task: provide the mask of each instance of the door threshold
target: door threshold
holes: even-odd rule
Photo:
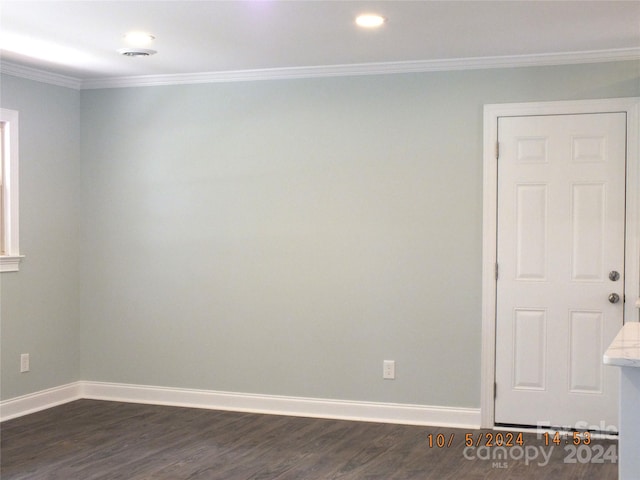
[[[572,437],[575,432],[582,434],[588,432],[590,434],[590,438],[597,439],[618,440],[618,431],[606,431],[594,429],[580,429],[558,426],[541,426],[495,423],[493,429],[493,430],[500,431],[505,431],[529,433],[533,433],[537,434],[539,438],[546,434],[553,437],[557,433],[560,438]],[[583,434],[580,437],[584,440]]]

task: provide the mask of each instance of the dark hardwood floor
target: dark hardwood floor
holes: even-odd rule
[[[196,480],[310,480],[339,479],[396,480],[577,479],[612,480],[617,479],[616,441],[595,439],[589,446],[554,445],[546,446],[544,439],[530,433],[522,435],[523,445],[517,445],[515,435],[510,448],[486,447],[488,431],[468,430],[303,418],[87,400],[81,400],[1,423],[0,477],[4,480],[32,479],[91,480],[121,479],[126,480]],[[466,433],[481,447],[464,450]],[[506,443],[509,439],[506,432],[502,432]],[[501,453],[507,457],[496,458]]]

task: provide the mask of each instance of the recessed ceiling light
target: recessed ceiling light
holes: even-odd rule
[[[125,41],[130,45],[135,46],[143,46],[151,44],[155,38],[154,36],[145,32],[130,32],[124,36]]]
[[[356,25],[367,28],[374,28],[379,27],[385,23],[386,19],[378,14],[361,14],[356,19]]]
[[[149,56],[153,55],[158,52],[154,50],[134,47],[123,48],[117,51],[122,55],[132,57],[136,57]]]

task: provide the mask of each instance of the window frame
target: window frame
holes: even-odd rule
[[[0,164],[2,179],[2,198],[0,204],[2,211],[2,228],[0,232],[2,236],[2,245],[3,249],[0,253],[0,272],[14,272],[19,271],[20,260],[24,257],[20,255],[19,242],[19,161],[19,111],[0,108],[0,121],[3,126],[1,131],[2,137],[1,145],[2,151],[2,160]]]

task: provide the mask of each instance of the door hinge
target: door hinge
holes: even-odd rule
[[[494,401],[497,397],[497,382],[494,382]]]
[[[499,274],[499,268],[497,262],[495,265],[495,280],[498,280]]]
[[[499,154],[500,150],[499,145],[500,145],[498,141],[496,141],[495,149],[496,159],[497,161],[499,158]]]

